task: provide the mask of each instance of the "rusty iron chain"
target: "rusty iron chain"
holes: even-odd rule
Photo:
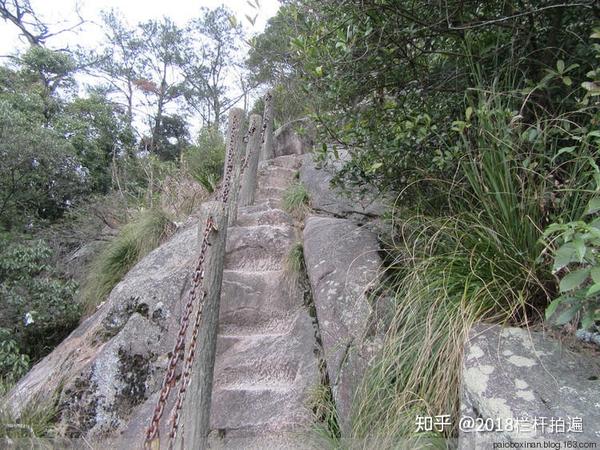
[[[160,441],[160,424],[171,390],[175,383],[177,365],[185,348],[185,340],[189,324],[189,320],[194,308],[197,298],[197,291],[201,290],[204,274],[204,263],[209,244],[209,238],[212,231],[217,230],[211,215],[206,220],[199,257],[195,269],[184,312],[180,320],[180,327],[175,345],[168,364],[166,373],[161,386],[160,394],[153,412],[151,423],[146,432],[145,449],[150,450],[158,449]],[[169,449],[173,449],[179,425],[180,412],[184,402],[187,389],[190,381],[193,361],[202,313],[205,293],[202,292],[194,322],[190,344],[185,360],[176,401],[171,418],[171,428],[169,434]],[[227,204],[229,197],[233,172],[235,146],[232,141],[229,149],[223,183],[221,187],[221,203]],[[232,129],[240,125],[234,123]]]

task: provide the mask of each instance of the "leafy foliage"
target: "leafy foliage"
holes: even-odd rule
[[[549,226],[544,233],[545,238],[554,237],[553,243],[555,247],[552,270],[556,273],[562,273],[559,286],[561,295],[552,301],[546,310],[546,317],[553,320],[558,325],[563,325],[569,322],[579,315],[582,329],[590,329],[596,322],[600,321],[600,260],[598,254],[600,243],[600,218],[595,218],[590,221],[579,220],[563,224],[555,223]],[[595,196],[590,201],[585,215],[596,215],[600,208],[600,200]]]
[[[204,187],[207,191],[212,193],[216,190],[218,182],[222,175],[225,156],[225,142],[223,136],[217,128],[213,127],[201,128],[196,145],[187,149],[183,156],[183,161],[186,169],[194,179]]]
[[[1,239],[0,244],[0,300],[2,304],[2,312],[0,316],[0,327],[9,331],[20,352],[27,355],[32,361],[36,361],[46,354],[66,336],[78,323],[81,311],[79,305],[73,300],[77,287],[75,283],[59,280],[47,264],[52,252],[44,242],[16,243]],[[7,349],[16,348],[8,342]]]

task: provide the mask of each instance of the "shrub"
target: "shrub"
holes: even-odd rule
[[[0,410],[0,438],[5,439],[19,439],[18,449],[23,445],[27,448],[44,448],[39,441],[34,441],[33,439],[46,438],[51,438],[56,437],[55,425],[59,412],[57,405],[57,397],[49,400],[43,399],[33,399],[22,409],[18,417],[6,409]],[[25,439],[32,439],[29,443]]]
[[[515,92],[495,92],[493,87],[479,90],[462,120],[455,121],[452,148],[459,156],[454,180],[427,180],[428,187],[445,194],[446,201],[442,209],[425,202],[402,211],[402,216],[394,218],[399,227],[389,246],[390,268],[386,286],[396,294],[396,311],[381,354],[369,371],[356,404],[353,437],[359,439],[367,437],[381,447],[392,447],[401,439],[415,434],[415,415],[432,416],[446,414],[459,417],[459,385],[463,346],[473,322],[486,321],[527,326],[542,319],[541,313],[553,296],[555,285],[547,266],[538,257],[543,247],[540,239],[545,225],[557,219],[569,221],[580,216],[591,194],[597,168],[598,146],[587,139],[586,109],[578,109],[558,117],[546,116],[529,123],[521,123],[513,101]],[[418,435],[426,440],[432,436]],[[449,436],[458,430],[448,430]],[[558,226],[552,232],[562,231]]]
[[[182,158],[185,168],[195,180],[199,183],[209,192],[214,192],[221,177],[223,169],[225,156],[225,143],[222,135],[218,129],[213,127],[209,128],[203,128],[200,132],[197,145],[189,148],[184,153]]]
[[[559,296],[552,301],[546,310],[546,318],[551,319],[558,325],[563,325],[580,315],[581,329],[587,330],[593,327],[600,319],[600,218],[597,217],[590,221],[579,220],[563,224],[555,223],[549,226],[544,234],[544,238],[554,237],[554,241],[548,243],[546,249],[558,246],[553,253],[552,273],[560,273]],[[585,215],[596,215],[600,209],[600,199],[596,196],[590,202]]]
[[[0,377],[2,388],[1,396],[5,392],[7,387],[13,384],[23,376],[27,371],[29,367],[29,357],[21,353],[16,341],[12,337],[9,330],[0,327]]]
[[[79,305],[73,300],[78,286],[72,282],[60,280],[48,264],[52,251],[43,241],[23,242],[23,243],[0,240],[0,297],[2,304],[2,310],[0,314],[0,326],[10,332],[3,337],[13,339],[21,353],[26,354],[34,362],[45,355],[77,326],[81,313]],[[5,341],[5,350],[11,349],[14,354],[15,347]]]
[[[173,224],[164,212],[158,209],[147,209],[141,211],[128,223],[121,229],[119,233],[106,247],[91,264],[90,272],[83,286],[82,300],[87,313],[92,313],[97,305],[104,301],[113,288],[134,265],[163,241],[173,230]]]

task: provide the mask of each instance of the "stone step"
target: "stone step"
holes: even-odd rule
[[[259,165],[259,169],[263,167],[268,166],[281,167],[289,169],[298,169],[302,162],[302,158],[297,155],[285,155],[261,162]]]
[[[286,225],[257,225],[259,226],[232,227],[228,229],[225,262],[225,269],[232,270],[248,269],[253,271],[266,270],[282,270],[285,265],[285,259],[289,249],[296,239],[293,227]]]
[[[238,210],[238,214],[250,214],[258,212],[262,212],[266,211],[270,209],[277,209],[278,207],[276,204],[267,200],[262,202],[255,202],[255,205],[240,207]]]
[[[251,212],[247,210],[243,210],[240,208],[237,219],[236,226],[245,226],[268,225],[293,225],[293,220],[289,215],[280,209],[268,208],[262,209],[255,209]]]
[[[282,199],[287,189],[275,187],[268,185],[264,186],[259,186],[256,192],[255,197],[257,201],[261,201],[269,199],[275,199],[279,200]]]
[[[263,172],[259,174],[257,180],[257,188],[259,189],[265,187],[272,187],[281,189],[285,190],[290,185],[296,181],[296,178],[287,176],[283,177],[279,176],[275,177],[268,173]]]
[[[294,314],[290,312],[281,313],[274,316],[272,312],[262,311],[258,309],[245,307],[241,307],[236,311],[220,315],[219,324],[219,334],[230,336],[275,335],[287,334],[290,331]]]
[[[284,270],[268,271],[225,270],[223,276],[222,292],[220,310],[220,324],[236,323],[241,326],[245,324],[256,326],[262,321],[269,323],[272,318],[287,315],[292,316],[303,304],[303,294],[298,290],[290,276]]]
[[[303,393],[291,390],[281,391],[269,389],[217,389],[213,390],[211,412],[211,429],[225,430],[226,435],[249,436],[288,431],[307,425],[310,420],[310,412],[303,403]]]

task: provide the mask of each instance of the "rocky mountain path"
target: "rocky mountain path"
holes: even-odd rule
[[[254,206],[240,207],[237,222],[228,231],[224,271],[211,411],[211,440],[228,448],[276,448],[299,442],[297,434],[309,427],[312,417],[307,405],[311,389],[319,382],[319,375],[315,326],[304,301],[303,291],[286,268],[286,260],[290,250],[300,239],[300,234],[291,217],[281,208],[282,198],[287,186],[294,182],[301,159],[296,156],[282,156],[260,163]]]

